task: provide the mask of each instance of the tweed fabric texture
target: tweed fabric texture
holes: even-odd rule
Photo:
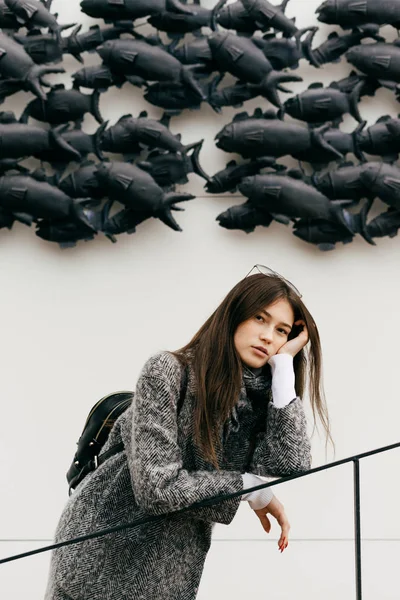
[[[67,502],[58,525],[55,538],[59,541],[128,522],[152,514],[165,516],[159,521],[58,549],[52,555],[50,574],[45,600],[58,600],[56,589],[60,589],[72,600],[195,600],[206,556],[210,546],[213,522],[230,524],[240,504],[240,497],[225,501],[213,506],[190,510],[182,515],[167,514],[175,510],[212,496],[243,490],[241,473],[248,469],[262,475],[280,475],[310,469],[310,449],[302,403],[297,397],[287,408],[275,409],[270,401],[271,376],[269,368],[258,377],[245,368],[239,399],[222,431],[222,447],[219,455],[221,470],[217,471],[201,457],[193,442],[193,415],[196,398],[196,388],[192,369],[189,364],[187,390],[181,411],[177,419],[177,410],[183,367],[175,357],[166,351],[149,358],[140,375],[133,403],[116,421],[103,451],[123,441],[125,449],[105,462],[85,478]]]

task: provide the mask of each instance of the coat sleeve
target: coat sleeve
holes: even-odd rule
[[[307,432],[306,419],[301,399],[297,397],[288,405],[282,408],[275,407],[271,401],[269,404],[265,430],[257,434],[254,450],[250,464],[250,471],[258,475],[284,477],[300,471],[305,471],[311,469],[311,447]]]
[[[177,439],[178,434],[177,421],[177,404],[180,392],[179,388],[180,374],[168,377],[160,368],[155,376],[142,372],[137,384],[133,408],[132,437],[130,447],[126,447],[127,458],[136,502],[148,514],[159,515],[174,511],[219,494],[228,494],[243,489],[243,481],[239,472],[229,471],[189,471],[183,468],[180,448]],[[231,522],[239,506],[241,497],[239,496],[209,507],[195,509],[189,513],[197,518],[227,524]]]

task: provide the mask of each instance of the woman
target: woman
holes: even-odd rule
[[[283,507],[270,488],[255,491],[206,507],[200,507],[175,515],[170,513],[212,496],[241,491],[264,483],[260,476],[283,476],[311,468],[310,449],[301,397],[307,379],[313,413],[317,412],[329,436],[329,421],[320,390],[321,352],[318,331],[296,288],[279,275],[257,264],[257,273],[246,277],[236,285],[186,346],[175,352],[160,352],[146,362],[139,378],[133,403],[117,420],[104,447],[104,451],[123,441],[125,450],[108,459],[84,479],[67,503],[57,529],[56,537],[59,541],[134,520],[149,515],[166,515],[161,520],[56,550],[53,555],[46,600],[193,600],[196,596],[204,563],[210,545],[213,522],[230,524],[242,500],[247,500],[266,531],[270,530],[269,514],[276,518],[281,528],[279,548],[282,552],[288,544],[289,523]],[[187,381],[182,407],[177,415],[177,407],[183,376]],[[303,349],[309,340],[308,359]]]

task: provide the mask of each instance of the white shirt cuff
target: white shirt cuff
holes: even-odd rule
[[[269,359],[268,364],[270,365],[272,374],[272,391],[273,405],[278,408],[283,408],[296,398],[295,385],[295,377],[293,365],[293,357],[288,354],[276,354]]]
[[[247,500],[250,506],[253,510],[257,510],[267,506],[274,496],[272,488],[266,488],[258,490],[252,492],[246,493],[241,496],[241,500]],[[250,473],[242,473],[243,484],[243,488],[246,489],[260,485],[269,481],[272,481],[278,478],[271,478],[263,477]]]

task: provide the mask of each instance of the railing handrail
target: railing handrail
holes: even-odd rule
[[[357,476],[355,474],[355,495],[357,499],[356,513],[358,509],[358,525],[356,531],[356,562],[358,566],[356,570],[358,582],[357,586],[357,600],[361,599],[361,582],[360,538],[359,515],[359,487],[358,466],[359,460],[381,453],[389,451],[400,447],[400,442],[382,447],[313,468],[307,471],[297,473],[258,485],[253,487],[228,494],[214,496],[169,513],[158,515],[150,515],[142,519],[138,519],[132,522],[101,530],[30,551],[0,559],[0,565],[9,562],[30,556],[88,540],[99,537],[144,524],[161,520],[173,514],[181,514],[194,509],[211,505],[240,496],[246,493],[278,485],[293,480],[309,476],[321,471],[327,470],[351,462],[355,463]]]

